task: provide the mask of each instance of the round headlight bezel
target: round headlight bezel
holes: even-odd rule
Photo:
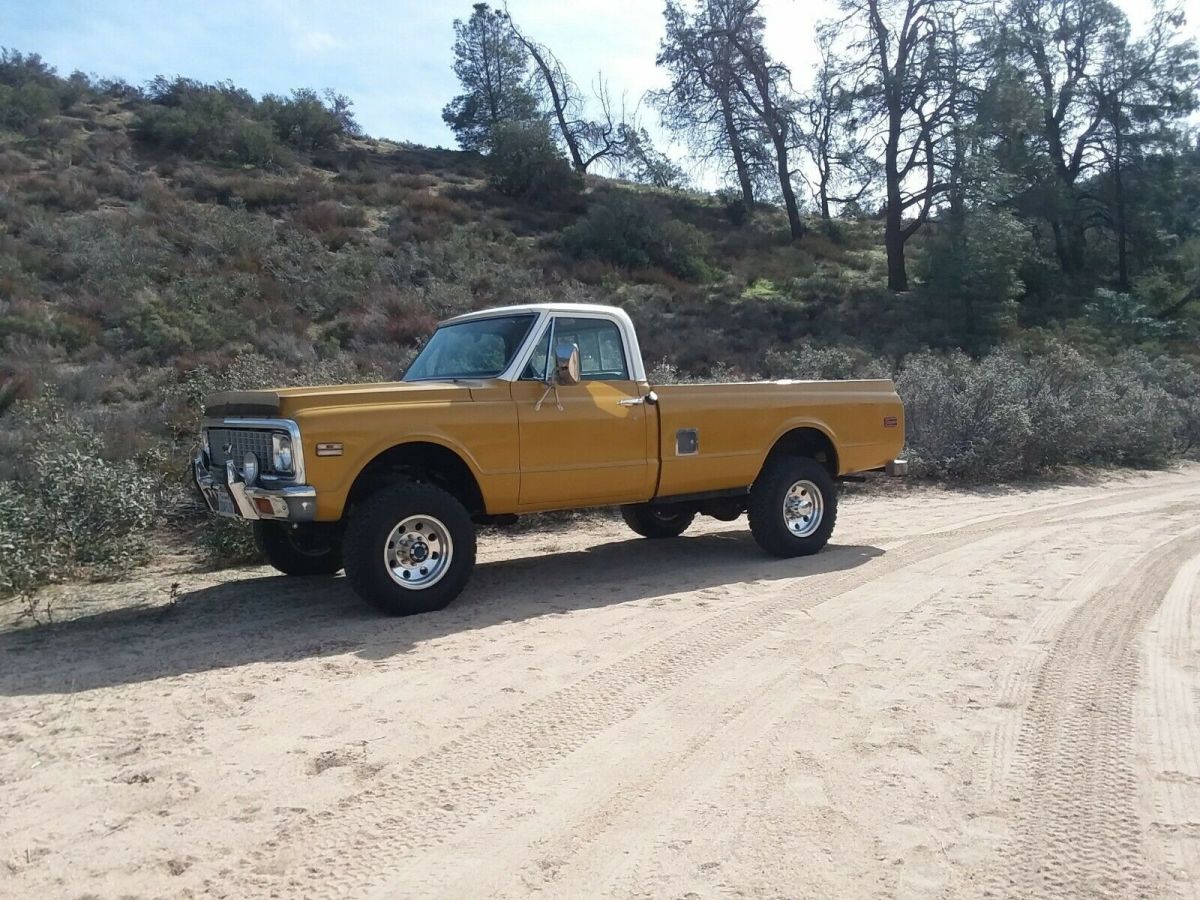
[[[243,481],[248,485],[253,485],[257,480],[260,470],[260,463],[256,454],[251,451],[247,451],[243,458],[242,473]]]

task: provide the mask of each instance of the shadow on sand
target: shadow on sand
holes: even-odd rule
[[[182,592],[173,606],[143,606],[102,612],[36,628],[0,633],[0,696],[66,693],[249,664],[349,653],[368,659],[382,659],[407,652],[429,639],[504,623],[751,581],[767,582],[852,569],[884,552],[872,546],[831,545],[818,556],[783,560],[763,556],[745,530],[738,530],[665,541],[627,540],[601,544],[582,551],[556,552],[480,564],[464,594],[445,611],[407,618],[384,618],[359,601],[344,578],[249,577],[191,591]]]

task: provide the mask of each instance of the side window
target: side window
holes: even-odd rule
[[[629,380],[629,375],[621,335],[617,325],[609,320],[559,317],[555,321],[555,343],[565,341],[575,343],[580,349],[581,373],[583,380]]]

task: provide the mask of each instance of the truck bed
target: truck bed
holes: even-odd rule
[[[838,475],[880,469],[902,452],[904,440],[903,408],[892,381],[881,379],[842,381],[788,381],[656,386],[661,467],[657,496],[676,496],[711,490],[715,480],[729,488],[750,486],[760,469],[766,454],[779,438],[796,428],[813,428],[830,438],[837,451],[836,467]],[[698,452],[690,452],[693,435]]]

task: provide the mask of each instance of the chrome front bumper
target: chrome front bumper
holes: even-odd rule
[[[310,522],[316,518],[316,491],[308,485],[295,485],[279,487],[246,484],[230,460],[222,467],[213,468],[206,453],[200,449],[193,459],[193,473],[195,482],[211,511],[219,515],[250,520],[278,520],[294,522]]]

